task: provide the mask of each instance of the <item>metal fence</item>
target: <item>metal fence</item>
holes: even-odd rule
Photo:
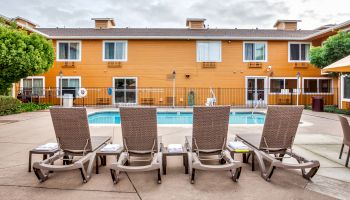
[[[110,107],[142,105],[143,106],[174,107],[187,107],[200,105],[204,105],[209,102],[218,105],[229,105],[233,107],[264,107],[267,105],[311,105],[313,96],[323,96],[325,105],[338,105],[338,89],[334,88],[328,89],[327,92],[319,93],[315,93],[307,89],[280,90],[276,92],[272,93],[269,88],[260,89],[244,88],[169,88],[161,87],[133,88],[118,90],[120,89],[96,87],[97,88],[86,88],[87,94],[83,97],[79,92],[80,88],[62,88],[62,94],[73,94],[74,106],[87,106]],[[30,102],[47,103],[57,105],[61,105],[61,97],[59,88],[16,88],[17,98],[25,102]]]

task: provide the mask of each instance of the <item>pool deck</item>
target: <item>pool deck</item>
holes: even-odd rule
[[[260,176],[258,168],[254,173],[250,169],[250,164],[245,164],[238,183],[232,182],[228,172],[198,172],[195,185],[190,184],[188,175],[185,175],[180,157],[168,157],[168,169],[161,185],[156,184],[156,176],[155,172],[122,174],[119,185],[113,185],[107,166],[101,167],[99,175],[94,175],[87,184],[83,184],[78,171],[55,173],[44,183],[39,183],[33,173],[27,172],[28,158],[28,151],[41,144],[49,142],[55,142],[55,138],[51,119],[48,111],[32,112],[0,117],[0,199],[110,199],[215,199],[219,197],[223,199],[282,199],[347,199],[350,195],[350,168],[344,168],[346,154],[344,153],[342,160],[338,159],[342,138],[341,127],[336,114],[327,113],[317,113],[305,110],[302,117],[303,124],[299,127],[294,146],[294,151],[301,154],[310,159],[319,160],[322,167],[310,183],[301,177],[299,172],[277,169],[270,182],[264,181]],[[191,135],[192,127],[184,126],[160,126],[158,131],[162,138],[163,143],[183,143],[185,136]],[[113,136],[115,143],[121,143],[121,133],[120,126],[91,126],[91,134]],[[229,126],[229,137],[233,137],[236,133],[243,134],[261,133],[262,125],[243,126]],[[233,109],[233,111],[252,111],[245,109]],[[109,156],[108,163],[113,162],[115,158]],[[34,156],[32,160],[39,160],[41,156]],[[188,111],[188,109],[174,109],[180,111]],[[97,109],[89,109],[88,112],[93,112]],[[97,110],[112,110],[109,108]],[[263,108],[256,111],[265,111]],[[242,159],[238,155],[236,159]]]

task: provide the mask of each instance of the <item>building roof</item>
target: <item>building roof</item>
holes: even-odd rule
[[[200,29],[176,28],[116,28],[106,29],[84,28],[37,28],[37,30],[49,36],[49,38],[56,39],[213,39],[236,40],[301,40],[310,35],[317,33],[317,30],[297,30],[293,31],[289,30],[263,29]]]

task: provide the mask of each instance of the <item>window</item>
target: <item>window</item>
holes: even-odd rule
[[[44,96],[44,83],[45,85],[44,77],[28,77],[26,78],[21,80],[21,90],[23,95],[27,96],[36,95],[40,96]]]
[[[309,57],[310,43],[289,43],[289,62],[305,62],[309,61]]]
[[[198,41],[197,44],[197,62],[221,62],[221,41]]]
[[[291,79],[281,78],[271,78],[270,81],[270,93],[283,93],[283,91],[293,92],[294,94],[294,89],[297,89],[297,80],[296,78]],[[293,91],[290,91],[291,90]]]
[[[104,41],[103,46],[103,60],[106,61],[127,61],[127,41]]]
[[[81,46],[81,42],[79,41],[58,41],[57,44],[57,60],[60,61],[80,61],[81,59],[81,50],[80,52]]]
[[[350,99],[350,77],[348,76],[343,76],[343,98],[346,99]]]
[[[73,94],[73,97],[77,97],[78,95],[78,90],[80,89],[81,85],[81,78],[79,77],[71,77],[63,76],[62,79],[62,91],[63,95],[66,94]],[[59,76],[57,76],[56,79],[57,95],[60,96],[61,96],[60,92],[60,88],[61,80]]]
[[[256,61],[261,61],[266,62],[267,55],[266,50],[267,52],[267,47],[266,49],[267,43],[265,42],[244,42],[244,60],[245,62]]]
[[[137,100],[137,79],[132,77],[122,78],[123,77],[118,78],[114,78],[114,87],[115,91],[114,96],[114,103],[130,103],[135,104],[137,103],[136,98]]]
[[[307,78],[303,79],[303,88],[304,93],[331,93],[332,81],[331,79],[313,78]]]

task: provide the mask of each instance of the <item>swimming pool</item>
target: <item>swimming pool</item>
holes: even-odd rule
[[[157,112],[157,124],[192,124],[193,121],[192,112]],[[265,114],[260,112],[254,112],[252,115],[252,112],[231,112],[229,122],[231,124],[264,124],[265,118]],[[89,122],[91,124],[120,124],[120,112],[115,112],[107,111],[105,112],[99,112],[93,113],[88,116]]]

